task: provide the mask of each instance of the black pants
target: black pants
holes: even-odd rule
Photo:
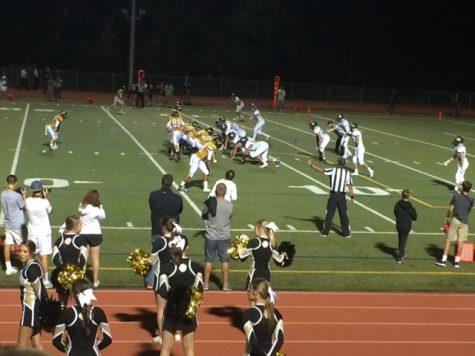
[[[410,227],[409,229],[405,229],[397,228],[398,234],[398,248],[399,246],[398,254],[398,258],[401,259],[404,257],[405,257],[405,248],[409,234],[410,230]]]
[[[144,108],[145,104],[144,103],[144,93],[140,92],[137,92],[136,101],[136,107]]]
[[[330,192],[330,195],[327,204],[326,214],[323,227],[322,234],[324,235],[328,235],[331,227],[333,218],[335,213],[335,210],[338,209],[343,236],[351,236],[349,221],[348,211],[347,207],[346,194],[344,193]]]

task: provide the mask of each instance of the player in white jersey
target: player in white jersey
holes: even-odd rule
[[[266,142],[270,137],[271,136],[267,134],[263,132],[262,133],[262,129],[265,124],[265,120],[258,109],[254,103],[251,104],[251,105],[253,117],[257,120],[257,124],[255,126],[253,130],[253,135],[252,140],[256,140],[257,133],[258,134],[262,135],[266,138]]]
[[[351,129],[351,134],[356,147],[355,154],[353,157],[353,162],[355,166],[354,173],[353,171],[352,175],[358,175],[358,165],[363,165],[367,168],[370,177],[373,177],[374,173],[373,169],[370,168],[364,159],[365,149],[363,142],[363,138],[362,134],[360,130],[358,130],[358,126],[356,123],[352,123],[350,127]]]
[[[468,168],[469,164],[468,160],[466,156],[467,155],[466,148],[463,144],[464,140],[462,136],[456,136],[452,142],[452,143],[455,148],[453,156],[448,160],[444,162],[444,166],[446,166],[453,160],[457,160],[458,165],[457,166],[457,170],[455,176],[455,182],[454,191],[461,191],[462,183],[465,179],[464,178],[465,173]]]
[[[119,89],[116,93],[115,97],[114,98],[113,104],[112,106],[114,110],[114,113],[117,113],[124,114],[123,107],[124,107],[123,90],[124,89]],[[120,111],[118,113],[117,111],[120,107]]]
[[[236,117],[233,119],[236,121],[243,121],[244,119],[244,117],[242,113],[242,109],[244,108],[244,103],[236,94],[232,93],[231,96],[233,100],[235,107],[236,113]]]
[[[261,162],[262,164],[259,168],[263,168],[267,167],[269,162],[274,162],[276,167],[280,166],[280,161],[269,157],[269,144],[264,141],[255,141],[251,138],[245,137],[246,138],[241,138],[239,146],[241,149],[242,154],[241,163],[245,163],[245,158],[248,156]],[[231,158],[235,158],[233,154]]]
[[[316,121],[311,121],[309,125],[311,130],[315,134],[316,142],[316,149],[318,152],[320,161],[326,162],[325,149],[328,144],[330,141],[330,137],[328,133],[323,130],[322,129],[317,123]]]
[[[346,159],[348,157],[352,155],[352,154],[348,147],[349,142],[351,135],[351,130],[350,125],[347,119],[344,118],[340,113],[337,117],[339,119],[336,130],[338,131],[341,136],[341,141],[340,145],[341,153],[342,157]]]

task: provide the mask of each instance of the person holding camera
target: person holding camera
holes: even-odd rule
[[[5,191],[1,192],[1,203],[4,214],[5,242],[4,249],[4,257],[6,268],[6,275],[11,275],[17,273],[19,270],[11,265],[10,254],[12,245],[16,244],[19,245],[24,241],[23,233],[25,225],[25,219],[24,215],[26,191],[24,188],[17,188],[17,177],[14,175],[9,175],[6,179],[7,186]]]
[[[48,199],[49,190],[45,187],[43,185],[41,181],[36,180],[31,183],[32,196],[25,199],[26,210],[28,218],[28,222],[27,226],[28,230],[28,239],[33,241],[37,247],[37,253],[39,254],[41,267],[44,272],[43,278],[44,286],[47,288],[52,288],[53,286],[50,280],[48,265],[48,256],[52,254],[52,232],[49,219],[49,215],[52,211],[52,207]]]

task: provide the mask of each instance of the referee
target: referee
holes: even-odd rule
[[[308,165],[315,170],[324,174],[330,176],[330,195],[327,204],[326,214],[321,235],[324,237],[328,237],[335,212],[338,208],[343,236],[346,238],[350,238],[351,236],[346,198],[346,192],[349,191],[351,202],[354,200],[354,196],[352,182],[351,173],[345,166],[346,161],[344,158],[340,157],[337,162],[337,166],[334,168],[325,169],[315,164],[310,160],[308,161]]]

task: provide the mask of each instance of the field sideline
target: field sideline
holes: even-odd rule
[[[267,122],[263,132],[270,134],[271,155],[283,161],[279,168],[270,166],[263,170],[250,163],[242,165],[219,152],[211,182],[222,177],[227,169],[235,169],[239,193],[232,225],[234,233],[251,233],[252,223],[262,218],[274,220],[280,228],[276,239],[292,241],[298,247],[295,264],[286,270],[274,268],[273,284],[281,289],[339,290],[438,291],[473,292],[475,288],[465,281],[475,273],[474,264],[464,264],[459,272],[449,266],[443,271],[432,263],[440,253],[444,238],[440,230],[451,195],[448,190],[453,180],[455,164],[445,167],[440,164],[452,155],[451,139],[454,134],[462,134],[466,140],[469,160],[473,157],[471,144],[475,138],[475,124],[472,119],[444,120],[419,116],[345,113],[351,122],[357,122],[363,132],[367,158],[376,175],[370,179],[361,168],[359,177],[354,177],[356,200],[349,208],[353,239],[346,240],[333,231],[328,239],[319,237],[318,230],[324,216],[328,189],[328,178],[309,169],[305,161],[315,156],[315,140],[307,125],[311,119],[323,124],[334,117],[332,112],[302,113],[276,113],[263,109],[263,115]],[[99,189],[108,216],[103,224],[105,239],[102,249],[102,266],[101,285],[137,287],[142,283],[139,277],[124,273],[126,256],[134,247],[149,248],[149,231],[148,192],[159,188],[161,174],[172,173],[177,184],[187,171],[188,158],[183,155],[180,162],[169,161],[166,156],[167,133],[164,128],[170,110],[161,108],[125,109],[126,115],[116,115],[102,106],[67,103],[18,102],[1,104],[0,128],[3,133],[0,145],[0,165],[5,176],[14,171],[25,185],[38,177],[52,187],[51,201],[55,211],[51,218],[52,225],[59,226],[67,215],[74,213],[85,191],[92,188]],[[393,261],[397,240],[392,211],[400,190],[407,187],[412,190],[414,203],[419,215],[407,247],[409,257],[402,266]],[[181,220],[186,234],[192,237],[190,254],[197,263],[202,264],[202,236],[201,206],[206,197],[199,187],[201,177],[197,172],[188,193],[182,193],[186,206]],[[60,107],[69,111],[70,116],[61,129],[59,151],[49,152],[43,126]],[[234,115],[227,107],[184,107],[184,114],[187,119],[213,126],[217,117]],[[249,262],[232,262],[232,282],[238,289],[242,287]],[[0,283],[4,286],[15,286],[16,278],[4,277]],[[252,132],[253,121],[242,122],[248,133]],[[333,140],[327,154],[329,163],[337,159],[331,151]],[[214,288],[219,288],[219,273],[216,274]],[[472,180],[471,166],[465,178]],[[339,221],[336,215],[334,222],[338,232]]]

